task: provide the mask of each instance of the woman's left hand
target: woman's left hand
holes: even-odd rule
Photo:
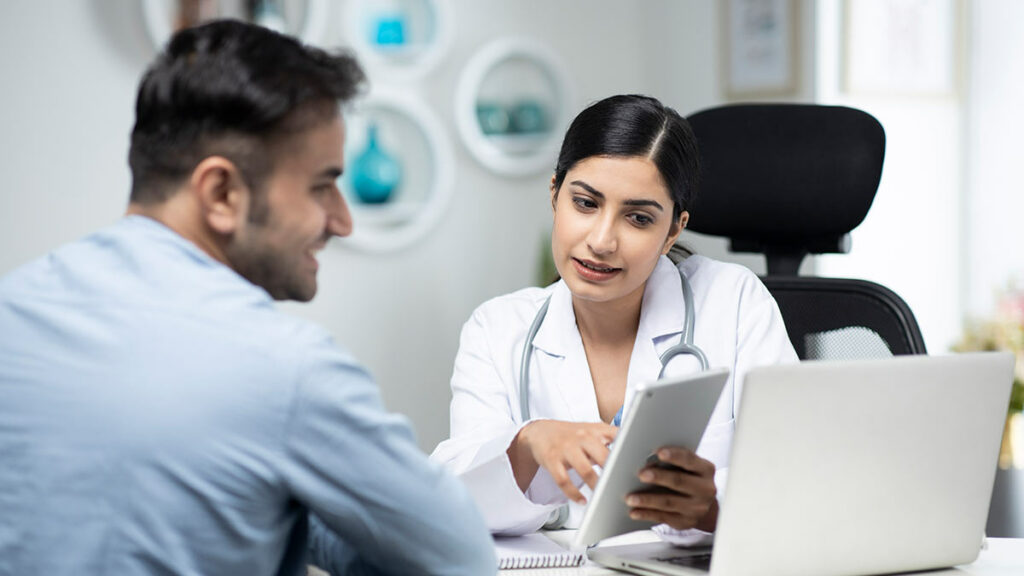
[[[631,519],[663,523],[680,530],[694,528],[712,532],[717,522],[718,506],[716,497],[717,491],[714,481],[715,465],[689,449],[678,447],[663,447],[657,451],[658,463],[647,466],[638,473],[639,480],[652,485],[653,489],[632,493],[627,498]]]

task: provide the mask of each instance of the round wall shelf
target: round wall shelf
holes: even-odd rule
[[[447,0],[353,0],[347,3],[344,14],[347,37],[365,65],[369,68],[371,77],[377,74],[401,78],[421,78],[435,67],[449,47],[453,30],[452,11]]]
[[[328,17],[328,0],[267,0],[257,3],[258,14],[252,13],[249,2],[242,0],[212,2],[208,0],[142,0],[143,14],[147,31],[157,51],[161,50],[173,34],[180,28],[219,18],[232,18],[255,22],[277,31],[298,37],[305,43],[316,44],[322,40]]]
[[[525,39],[508,38],[496,40],[485,46],[468,62],[459,79],[455,105],[456,123],[463,142],[472,155],[482,164],[495,172],[506,175],[524,175],[553,169],[563,129],[567,123],[571,99],[564,69],[552,52],[538,42]]]
[[[378,90],[357,101],[352,109],[345,112],[346,134],[345,157],[345,172],[340,184],[353,215],[354,229],[352,236],[342,240],[340,245],[371,252],[393,251],[410,245],[419,240],[438,224],[449,204],[453,193],[453,155],[450,142],[440,121],[421,101],[399,92]]]

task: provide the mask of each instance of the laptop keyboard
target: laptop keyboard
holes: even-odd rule
[[[656,561],[668,563],[675,565],[689,567],[709,571],[712,557],[711,553],[685,556],[670,556],[654,558]]]

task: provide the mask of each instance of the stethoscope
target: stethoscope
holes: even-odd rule
[[[684,302],[684,324],[679,343],[666,350],[660,357],[661,367],[657,379],[661,379],[670,361],[680,355],[691,355],[699,361],[701,371],[709,370],[709,363],[703,351],[693,343],[693,336],[695,317],[692,292],[685,274],[679,271]],[[529,401],[529,363],[532,353],[534,339],[546,315],[551,299],[550,295],[538,311],[530,327],[522,354],[520,369],[520,402],[522,423],[530,420]],[[564,504],[553,511],[552,515],[544,525],[544,529],[557,529],[564,526],[569,516],[568,505]],[[613,425],[620,425],[623,409],[621,407],[613,420]]]
[[[680,338],[680,342],[663,352],[660,357],[661,367],[657,379],[661,379],[670,361],[678,355],[689,355],[695,357],[699,362],[701,371],[709,370],[709,363],[703,351],[693,343],[695,317],[692,292],[685,274],[679,270],[685,309],[683,330]],[[546,315],[551,297],[549,296],[538,311],[530,327],[522,353],[520,369],[520,405],[522,422],[526,422],[530,419],[529,402],[529,363],[532,355],[534,339]],[[617,425],[621,422],[622,408],[615,417],[613,424]]]

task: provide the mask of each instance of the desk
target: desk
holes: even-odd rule
[[[1024,572],[1024,539],[1010,538],[989,538],[988,549],[982,551],[978,559],[971,564],[948,569],[924,572],[915,572],[913,575],[942,576],[1021,576]],[[599,566],[588,560],[585,566],[573,568],[503,570],[499,573],[506,576],[622,576],[623,573]],[[650,531],[633,533],[606,540],[605,545],[618,545],[657,541],[658,537]],[[574,531],[565,531],[547,532],[547,535],[560,544],[566,545],[571,541]]]

